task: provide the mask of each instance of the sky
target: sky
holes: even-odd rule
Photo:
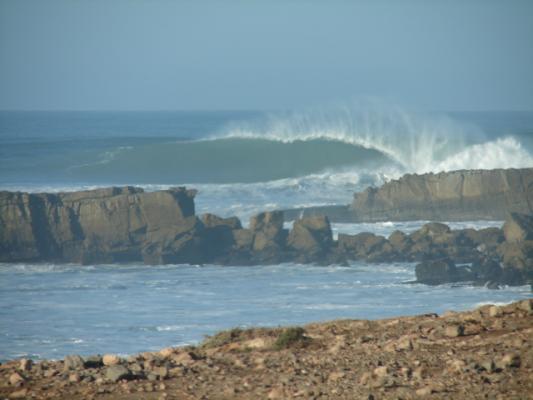
[[[377,98],[412,107],[436,110],[533,110],[533,1],[505,0],[448,1],[414,0],[368,1],[240,0],[197,1],[129,0],[0,0],[0,110],[178,110],[293,109],[363,98]]]

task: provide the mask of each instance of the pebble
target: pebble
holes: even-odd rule
[[[9,383],[12,385],[16,385],[23,382],[25,380],[23,376],[16,372],[14,373],[12,373],[9,377]]]
[[[102,360],[104,365],[106,366],[110,366],[117,365],[120,363],[120,359],[118,356],[110,354],[105,354],[107,355],[104,355]]]
[[[450,337],[456,337],[463,336],[464,334],[464,326],[462,325],[450,325],[445,328],[445,336]]]
[[[30,359],[21,359],[20,362],[19,367],[21,371],[30,371],[33,365],[33,361]]]

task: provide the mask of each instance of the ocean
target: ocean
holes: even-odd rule
[[[178,185],[197,189],[196,213],[210,212],[223,216],[237,215],[246,225],[250,216],[264,210],[320,205],[349,204],[355,192],[405,174],[476,168],[533,167],[533,112],[446,112],[416,113],[393,107],[374,105],[363,107],[343,107],[295,112],[220,111],[214,112],[0,112],[0,190],[58,192],[114,185],[136,185],[152,191]],[[191,266],[180,265],[158,266],[126,265],[84,266],[40,264],[0,264],[0,361],[16,357],[58,358],[71,353],[88,354],[107,352],[124,354],[198,342],[215,331],[236,326],[276,326],[342,318],[377,318],[418,313],[468,309],[484,303],[503,303],[531,296],[529,286],[495,290],[465,285],[432,287],[406,283],[414,279],[413,263],[373,264],[354,262],[347,266],[278,265],[249,267]],[[333,224],[334,234],[367,231],[388,236],[395,228],[410,232],[420,227],[425,220],[400,223]],[[469,221],[451,224],[453,228],[501,226],[503,221]]]

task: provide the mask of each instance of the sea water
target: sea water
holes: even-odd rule
[[[237,215],[246,225],[250,215],[262,210],[318,205],[349,204],[355,192],[405,174],[469,168],[533,167],[533,113],[411,113],[395,108],[344,108],[301,112],[138,112],[134,113],[96,112],[0,112],[0,190],[65,191],[113,185],[138,185],[150,191],[180,185],[198,189],[196,213],[210,212],[223,216]],[[70,353],[88,354],[109,352],[125,354],[169,346],[195,343],[221,329],[233,327],[290,325],[341,318],[375,318],[469,308],[488,303],[505,303],[530,296],[529,286],[494,290],[466,285],[427,286],[409,283],[415,278],[413,263],[369,264],[354,262],[347,266],[280,265],[240,267],[170,265],[166,266],[120,265],[90,266],[42,264],[0,264],[0,361],[16,357],[57,358]],[[334,234],[368,231],[387,236],[396,229],[411,233],[427,221],[364,224],[332,224]],[[503,221],[470,221],[450,224],[453,228],[501,226]]]

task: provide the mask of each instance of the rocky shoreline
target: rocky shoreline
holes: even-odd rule
[[[373,321],[363,320],[344,320],[311,324],[302,327],[238,329],[222,332],[207,339],[200,345],[181,348],[171,348],[124,357],[110,354],[85,357],[73,355],[57,361],[13,360],[0,365],[0,397],[10,399],[270,399],[416,399],[420,398],[449,399],[533,399],[533,298],[503,306],[487,305],[468,312],[447,312],[442,315],[430,314]]]
[[[371,187],[359,193],[355,193],[352,203],[348,205],[314,207],[286,210],[286,217],[291,220],[300,215],[326,215],[334,222],[365,222],[427,220],[442,221],[487,220],[503,220],[512,212],[533,215],[533,168],[519,169],[465,170],[438,173],[416,174],[407,174],[398,179],[390,181],[377,188]]]
[[[418,282],[430,284],[465,282],[493,287],[500,285],[523,285],[533,282],[533,216],[511,212],[503,228],[452,230],[442,223],[429,223],[411,234],[396,231],[387,238],[370,233],[361,233],[353,235],[341,234],[334,241],[328,217],[319,215],[305,216],[294,221],[290,230],[284,228],[284,215],[281,211],[265,212],[252,217],[248,227],[244,229],[238,217],[223,218],[210,214],[195,216],[194,197],[197,191],[180,188],[145,193],[141,188],[126,187],[57,194],[40,194],[0,192],[0,262],[44,262],[90,264],[141,262],[147,264],[195,264],[244,265],[277,264],[285,262],[329,264],[343,264],[355,259],[370,262],[419,262],[416,269]]]

